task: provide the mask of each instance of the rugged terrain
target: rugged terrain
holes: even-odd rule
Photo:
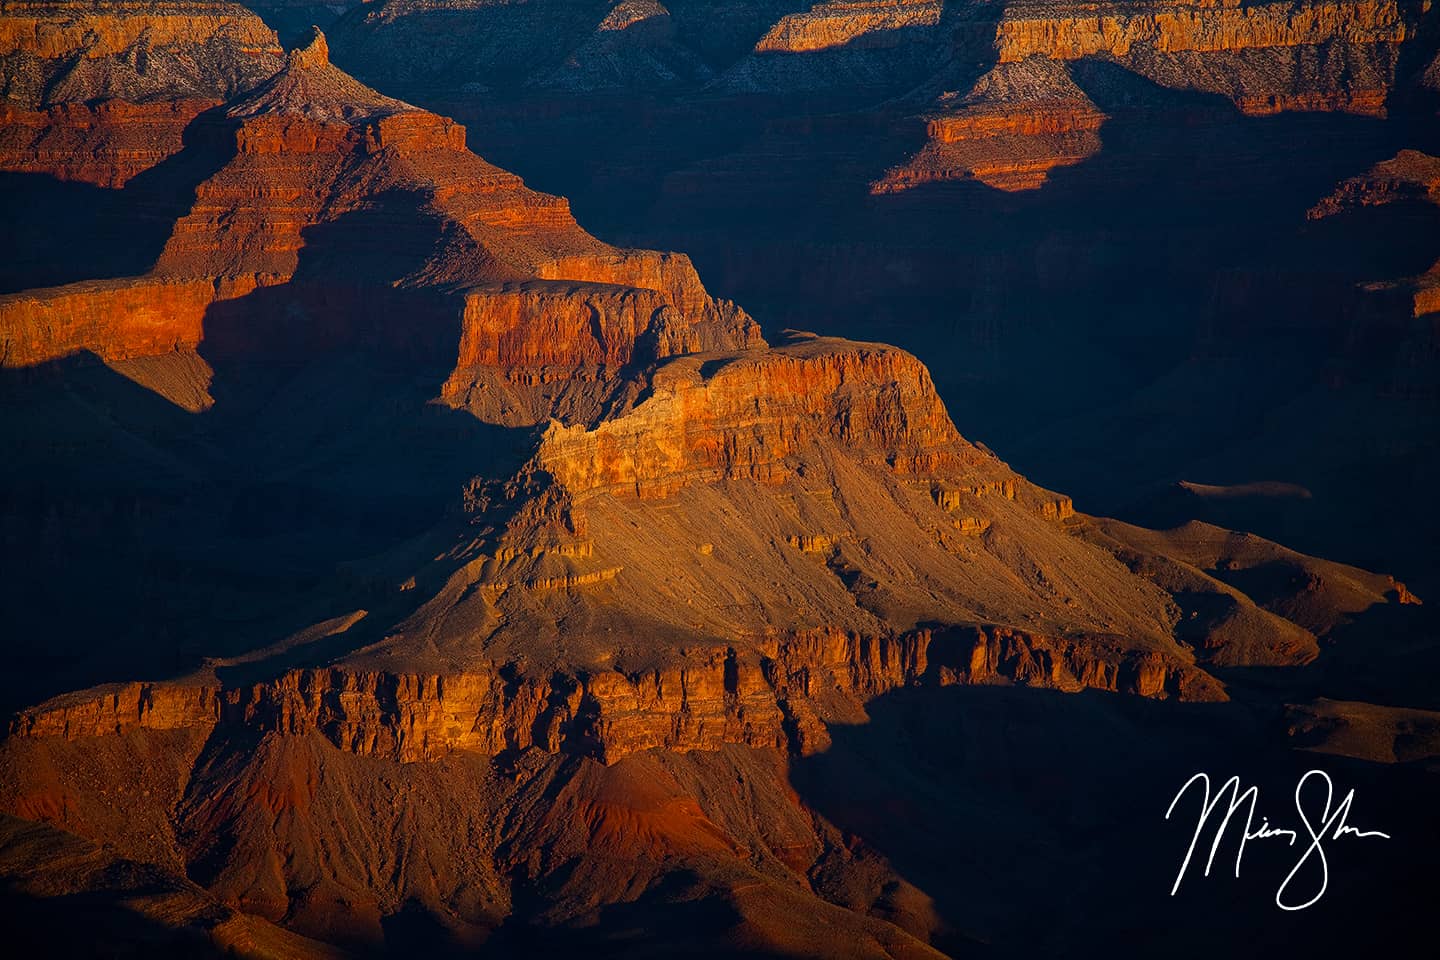
[[[7,678],[0,694],[11,716],[0,750],[0,865],[6,922],[30,951],[89,952],[80,909],[114,950],[256,956],[491,952],[895,957],[1213,950],[1365,942],[1344,916],[1277,925],[1260,868],[1245,879],[1242,908],[1219,886],[1182,901],[1157,896],[1184,838],[1152,830],[1170,792],[1200,764],[1261,778],[1280,797],[1314,755],[1336,761],[1376,820],[1410,832],[1374,882],[1362,857],[1336,864],[1335,892],[1395,939],[1410,936],[1434,888],[1423,875],[1437,846],[1432,611],[1401,581],[1209,522],[1316,496],[1284,480],[1170,484],[1126,513],[1161,529],[1099,517],[1024,477],[969,433],[1036,406],[1069,433],[1035,460],[1062,477],[1076,445],[1126,464],[1165,448],[1124,423],[1082,433],[1049,398],[1086,395],[1063,334],[1028,345],[1058,371],[1051,383],[1013,379],[981,341],[937,339],[932,302],[961,287],[976,325],[1030,250],[1025,223],[1121,200],[1150,140],[1111,139],[1142,117],[1214,118],[1215,105],[1170,97],[1217,93],[1244,117],[1300,109],[1378,115],[1404,86],[1423,11],[1389,4],[956,5],[931,2],[390,3],[338,8],[294,4],[27,4],[3,15],[7,103],[0,152],[13,247],[0,313]],[[1362,316],[1433,351],[1427,281],[1407,266],[1433,250],[1434,159],[1410,145],[1329,177],[1294,218],[1362,245],[1369,212],[1408,217],[1397,240],[1332,281]],[[551,179],[576,181],[608,234],[683,235],[770,313],[713,296],[687,255],[612,245],[581,229],[568,203],[484,159],[491,145]],[[1076,205],[1024,209],[985,273],[946,268],[947,232],[994,209],[963,189],[1044,198],[1087,169],[1099,195]],[[1244,272],[1213,295],[1236,310],[1209,333],[1222,343],[1272,304]],[[1388,396],[1435,395],[1423,349],[1406,373],[1380,365]],[[910,291],[879,316],[846,294],[884,274]],[[786,329],[904,334],[913,350]],[[1426,407],[1402,405],[1396,444],[1426,436]],[[1223,905],[1229,918],[1174,942],[1173,930]],[[1165,426],[1203,444],[1200,414]],[[856,205],[896,221],[869,236]],[[807,241],[757,264],[798,228]],[[1084,339],[1108,329],[1076,308]],[[420,100],[475,118],[467,128]]]

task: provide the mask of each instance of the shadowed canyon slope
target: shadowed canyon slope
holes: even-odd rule
[[[1436,844],[1432,608],[1399,580],[1208,522],[1313,495],[1293,482],[1174,483],[1129,513],[1162,529],[1093,515],[966,437],[1078,385],[1021,380],[964,336],[937,337],[932,304],[962,286],[977,323],[989,316],[973,248],[944,263],[966,220],[1065,191],[1068,176],[1122,177],[1107,157],[1137,119],[1339,111],[1379,125],[1431,21],[1400,4],[961,4],[930,2],[388,2],[371,4],[28,4],[0,18],[6,89],[0,184],[15,250],[0,298],[0,530],[6,558],[7,730],[0,744],[0,906],[27,948],[85,955],[82,909],[107,947],[187,956],[496,955],[917,957],[1161,951],[1199,957],[1238,942],[1360,945],[1341,917],[1278,926],[1261,878],[1247,876],[1240,908],[1217,886],[1181,902],[1161,890],[1182,837],[1151,831],[1166,794],[1199,764],[1246,765],[1279,797],[1313,753],[1339,763],[1380,819],[1413,831],[1378,883],[1337,868],[1336,889],[1394,937],[1409,936],[1432,888],[1419,880]],[[1367,214],[1404,217],[1417,237],[1434,225],[1435,149],[1422,133],[1377,158],[1337,157],[1295,218],[1355,245]],[[1412,255],[1367,256],[1352,300],[1426,344],[1431,286]],[[510,168],[576,184],[607,236],[694,239],[709,289],[680,243],[614,245],[582,229],[565,198],[531,188]],[[1030,222],[1117,200],[1114,185],[1075,207],[1024,208],[990,261],[1009,280]],[[1051,475],[1064,476],[1068,443],[1141,460],[1149,440],[1096,433],[1055,442]],[[1270,304],[1260,282],[1240,274],[1229,289],[1237,327]],[[910,289],[881,315],[848,293],[885,275]],[[1059,336],[1031,342],[1057,369],[1086,361]],[[1175,945],[1173,931],[1222,908],[1230,916]],[[734,279],[764,310],[724,300]],[[867,335],[906,331],[904,350]]]

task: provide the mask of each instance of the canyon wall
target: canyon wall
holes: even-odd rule
[[[260,18],[240,4],[213,0],[168,0],[157,4],[47,0],[35,3],[9,4],[0,23],[0,68],[4,73],[7,98],[31,109],[64,102],[119,100],[131,103],[179,98],[225,100],[261,81],[282,65],[282,51],[275,35]]]
[[[1170,0],[1166,2],[1136,4],[1021,2],[1007,4],[997,26],[996,47],[1001,62],[1015,62],[1037,53],[1053,59],[1071,60],[1103,53],[1122,59],[1141,46],[1160,53],[1240,51],[1261,48],[1295,47],[1328,43],[1397,44],[1406,40],[1411,28],[1405,14],[1406,6],[1394,0],[1353,0],[1246,4],[1236,0]]]
[[[438,760],[457,750],[493,755],[534,746],[549,753],[577,753],[610,763],[646,750],[716,750],[727,744],[786,749],[801,755],[827,747],[826,722],[863,716],[863,703],[894,689],[916,683],[1016,684],[1071,691],[1088,688],[1151,697],[1208,700],[1225,699],[1221,686],[1191,665],[1160,653],[1137,654],[1116,646],[1041,636],[1003,627],[976,627],[868,637],[828,629],[771,639],[759,655],[730,647],[693,650],[677,664],[637,675],[608,672],[526,677],[510,664],[462,674],[398,674],[342,668],[293,670],[271,681],[237,688],[208,684],[131,684],[73,694],[22,712],[10,724],[10,736],[80,740],[142,730],[210,728],[238,735],[243,731],[298,736],[319,732],[340,750],[409,762]]]

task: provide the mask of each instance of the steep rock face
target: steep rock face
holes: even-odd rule
[[[239,4],[224,2],[180,2],[137,5],[117,2],[62,2],[8,4],[0,23],[0,170],[38,174],[115,189],[181,150],[183,132],[195,116],[265,79],[284,62],[277,37],[254,13]]]
[[[1149,46],[1160,52],[1208,52],[1311,45],[1334,41],[1373,44],[1398,44],[1408,36],[1400,3],[1369,0],[1244,5],[1236,0],[1180,0],[1141,5],[1046,2],[1022,2],[1008,4],[996,30],[1001,62],[1021,60],[1035,53],[1065,61],[1104,52],[1122,58],[1138,47]]]
[[[1258,47],[1298,46],[1335,40],[1364,43],[1400,43],[1407,35],[1399,4],[1391,2],[1358,2],[1242,5],[1234,0],[1178,0],[1130,8],[1120,4],[1015,3],[1008,5],[998,27],[1001,61],[1021,59],[1035,53],[1060,59],[1074,59],[1103,52],[1122,57],[1139,45],[1151,45],[1162,52],[1199,51],[1230,51]]]
[[[88,350],[107,360],[124,360],[194,349],[203,340],[205,312],[216,299],[244,295],[255,287],[243,281],[222,283],[205,279],[138,278],[109,281],[93,281],[0,297],[0,329],[3,333],[0,366],[29,366]]]
[[[864,703],[899,687],[915,684],[1014,684],[1072,691],[1088,688],[1152,697],[1209,700],[1225,699],[1219,684],[1173,654],[1129,652],[1117,639],[1045,637],[1012,628],[991,626],[870,636],[823,628],[772,639],[755,653],[728,647],[692,650],[666,667],[630,674],[612,670],[527,677],[513,664],[457,674],[399,674],[342,667],[291,671],[273,680],[247,687],[137,683],[72,694],[23,712],[10,725],[11,736],[76,741],[140,731],[201,730],[239,737],[246,731],[296,737],[320,734],[341,751],[407,762],[437,761],[456,751],[492,755],[527,749],[589,756],[608,764],[651,749],[716,751],[727,745],[776,748],[806,755],[829,744],[826,723],[864,717]]]
[[[596,421],[605,403],[628,382],[623,371],[632,364],[735,345],[763,346],[756,324],[736,305],[704,297],[698,309],[708,322],[696,325],[674,305],[691,296],[686,284],[669,284],[681,294],[668,298],[661,290],[617,284],[537,281],[469,288],[464,291],[459,350],[454,369],[441,390],[442,399],[491,423],[530,427],[552,418],[568,423]],[[677,270],[665,269],[676,280],[694,276],[686,263]]]
[[[857,91],[895,89],[919,82],[943,62],[948,43],[946,5],[932,0],[882,0],[878,2],[844,0],[812,4],[808,10],[780,7],[777,17],[744,57],[731,64],[710,87],[716,91],[741,94],[850,93]]]
[[[167,2],[139,5],[121,2],[56,2],[9,4],[0,23],[0,59],[6,99],[31,110],[58,103],[116,99],[131,102],[182,98],[221,101],[260,82],[281,65],[281,50],[275,34],[257,16],[240,4],[225,2]]]
[[[683,484],[725,478],[777,482],[785,477],[784,461],[819,435],[855,448],[870,447],[889,456],[898,471],[945,456],[936,449],[960,441],[922,365],[907,353],[879,346],[870,350],[847,344],[814,340],[775,350],[717,361],[718,369],[706,377],[703,359],[666,367],[652,379],[652,398],[625,418],[609,420],[590,432],[580,426],[550,431],[541,447],[538,463],[578,499],[597,492],[632,494],[642,498],[666,496]]]
[[[343,62],[386,88],[420,92],[441,89],[461,98],[499,85],[579,93],[618,89],[656,91],[704,84],[711,93],[786,95],[823,92],[847,96],[879,91],[902,97],[938,70],[957,72],[973,82],[976,65],[1018,64],[1033,56],[1063,62],[1085,59],[1111,60],[1165,87],[1223,95],[1248,114],[1262,115],[1288,110],[1336,110],[1379,115],[1395,82],[1399,47],[1415,35],[1423,10],[1415,0],[1320,0],[1316,2],[1243,4],[1235,0],[1171,0],[1159,3],[1068,3],[944,4],[930,0],[850,0],[809,4],[776,0],[765,4],[685,3],[672,11],[653,3],[476,3],[469,0],[392,0],[339,24]]]
[[[468,947],[544,896],[547,923],[589,924],[664,888],[720,901],[742,947],[803,954],[832,943],[865,956],[930,956],[926,899],[795,795],[786,765],[823,755],[885,695],[911,686],[1014,685],[1197,701],[1225,697],[1205,666],[1304,663],[1327,628],[1387,598],[1378,578],[1315,565],[1213,528],[1160,537],[1078,516],[1070,499],[1038,488],[957,432],[920,361],[894,348],[802,337],[769,351],[742,310],[709,298],[685,257],[610,249],[578,231],[565,206],[464,152],[460,127],[359,86],[329,65],[318,37],[211,131],[228,152],[150,277],[4,302],[24,319],[5,333],[31,363],[83,348],[144,361],[204,345],[210,300],[256,302],[323,349],[360,315],[402,330],[428,309],[447,326],[454,363],[441,400],[494,425],[554,427],[504,432],[535,454],[514,476],[479,475],[436,530],[350,570],[377,612],[355,614],[277,652],[214,662],[194,679],[87,690],[22,711],[0,748],[0,808],[104,840],[205,887],[202,894],[309,934],[372,949],[408,919],[435,920]],[[314,413],[298,402],[280,414],[322,431],[396,399],[381,392]],[[445,436],[488,472],[493,433]],[[1015,111],[992,123],[1042,132],[1065,122],[1058,112],[1026,128]],[[321,499],[343,495],[346,461],[325,476]],[[426,469],[383,446],[410,485]],[[992,128],[979,114],[950,129],[957,138]],[[842,898],[826,881],[862,877]],[[301,955],[303,944],[281,939],[274,951]],[[307,437],[290,449],[319,460]]]
[[[1400,45],[1414,36],[1420,12],[1410,4],[1363,2],[1243,5],[1233,2],[1114,4],[1024,2],[1006,3],[996,22],[972,9],[956,20],[954,59],[906,99],[926,108],[916,119],[925,125],[925,147],[872,183],[872,193],[893,192],[928,182],[971,178],[1001,190],[1028,190],[1043,186],[1048,170],[1078,163],[1101,151],[1099,131],[1107,117],[1073,81],[1067,64],[1083,60],[1114,62],[1165,88],[1223,95],[1248,115],[1263,115],[1292,110],[1384,114],[1386,99],[1395,84]],[[971,64],[993,56],[998,62],[971,84]]]
[[[382,641],[357,655],[366,669],[397,670],[402,663],[429,662],[437,673],[474,669],[474,663],[529,663],[526,669],[566,673],[578,662],[599,673],[664,670],[678,649],[732,649],[740,664],[775,657],[775,637],[802,636],[823,625],[861,638],[911,634],[938,624],[1003,626],[996,643],[1029,646],[1007,657],[1024,676],[1066,688],[1138,689],[1119,664],[1158,655],[1167,672],[1195,670],[1174,637],[1182,613],[1166,590],[1134,575],[1109,544],[1090,545],[1074,535],[1071,500],[1033,486],[956,433],[922,365],[902,350],[801,336],[781,347],[730,354],[704,353],[665,360],[607,403],[547,428],[530,463],[506,484],[477,477],[466,496],[472,531],[418,579],[432,596]],[[1294,625],[1278,617],[1261,623],[1245,653],[1222,636],[1204,649],[1205,657],[1291,662],[1306,658]],[[1141,684],[1150,694],[1202,695],[1209,680]],[[557,377],[549,387],[562,399],[584,377]],[[506,346],[493,337],[477,355],[495,359]],[[972,675],[1016,677],[993,664]],[[597,352],[602,340],[576,343]],[[1224,593],[1213,583],[1198,593]]]

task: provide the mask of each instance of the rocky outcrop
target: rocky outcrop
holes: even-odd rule
[[[408,922],[448,946],[506,951],[546,924],[584,931],[684,898],[681,938],[709,945],[688,923],[714,914],[743,950],[926,957],[939,913],[869,851],[848,790],[814,790],[816,774],[883,795],[877,820],[902,821],[935,797],[961,796],[1021,754],[1038,768],[1010,814],[955,817],[1013,839],[1035,800],[1086,780],[1120,731],[1210,720],[1210,713],[1119,700],[1216,701],[1226,696],[1209,667],[1302,664],[1330,634],[1379,602],[1413,600],[1402,586],[1211,528],[1152,534],[1081,516],[1070,498],[1036,487],[955,429],[923,364],[901,349],[797,335],[771,350],[742,309],[711,297],[684,255],[614,249],[580,230],[566,205],[469,153],[460,125],[364,86],[334,66],[316,35],[271,78],[192,125],[185,142],[211,161],[153,273],[0,300],[7,368],[91,350],[121,370],[276,337],[293,352],[214,364],[215,412],[191,417],[163,406],[90,365],[7,377],[34,414],[40,493],[9,512],[41,518],[9,529],[23,554],[103,543],[115,530],[158,549],[63,560],[62,603],[83,594],[117,632],[96,631],[120,656],[103,674],[171,676],[171,664],[220,653],[189,679],[91,688],[20,711],[0,746],[0,809],[82,831],[186,879],[206,917],[226,903],[331,941],[402,949]],[[1102,117],[1057,58],[1040,55],[1001,65],[928,108],[936,160],[922,175],[1024,187],[1089,150]],[[347,21],[447,12],[451,26],[588,17],[577,74],[650,82],[624,72],[675,41],[657,3],[439,2],[370,4]],[[793,64],[895,47],[922,33],[936,50],[949,41],[935,4],[826,3],[806,16],[880,18],[832,47],[755,55]],[[186,607],[184,646],[120,623],[148,606]],[[874,770],[946,769],[946,787],[897,795]],[[136,557],[141,599],[117,612],[98,583]],[[857,739],[910,760],[849,772]],[[946,686],[1021,686],[1110,696],[1015,696]],[[414,365],[394,347],[420,330],[441,346]],[[426,42],[391,51],[401,64],[446,56]],[[1140,768],[1178,741],[1168,734],[1134,748]],[[1102,738],[1065,737],[1070,722],[1101,717]],[[486,77],[491,62],[459,57],[444,69]],[[103,162],[137,168],[150,158],[117,147]],[[365,607],[271,644],[300,622]],[[210,587],[233,570],[258,586]],[[279,939],[270,952],[298,956],[302,946]],[[94,574],[75,589],[74,562]]]
[[[551,428],[541,446],[536,461],[577,499],[603,492],[650,498],[667,496],[686,484],[732,478],[778,483],[790,473],[784,461],[820,438],[867,451],[901,472],[963,455],[946,448],[960,441],[933,388],[927,371],[913,356],[892,348],[815,339],[768,351],[707,361],[702,357],[662,367],[652,379],[651,397],[627,416],[608,420],[590,431],[581,425]]]
[[[668,9],[656,0],[621,0],[613,6],[596,27],[592,35],[576,48],[550,73],[535,78],[530,82],[540,87],[584,93],[615,90],[650,90],[702,83],[710,78],[711,70],[698,54],[677,41],[675,25]]]
[[[182,150],[184,130],[198,114],[259,83],[284,63],[276,35],[253,13],[240,4],[200,0],[146,4],[61,1],[7,4],[0,20],[0,83],[5,97],[0,109],[0,169],[116,188]]]
[[[459,350],[454,369],[441,390],[442,398],[452,406],[464,408],[486,422],[529,426],[554,418],[566,423],[593,422],[613,389],[618,389],[629,365],[734,345],[763,346],[756,323],[729,302],[710,301],[701,288],[697,308],[700,324],[674,306],[691,298],[683,279],[695,275],[683,257],[672,267],[664,267],[653,283],[683,290],[678,298],[650,288],[617,284],[543,280],[470,288],[464,291]]]
[[[876,193],[894,192],[930,182],[973,179],[997,189],[1012,191],[1042,187],[1051,169],[1078,163],[1100,150],[1098,131],[1107,118],[1073,81],[1063,64],[1034,55],[1020,62],[999,64],[977,81],[968,93],[943,92],[933,101],[937,111],[924,115],[927,144],[907,162],[891,169],[870,188]]]
[[[1358,207],[1376,206],[1407,201],[1440,205],[1440,159],[1416,150],[1402,150],[1393,158],[1377,164],[1368,172],[1344,181],[1334,191],[1307,212],[1307,217],[1312,220],[1322,219]]]
[[[1223,0],[1134,4],[1007,3],[996,24],[973,12],[960,20],[953,62],[905,100],[923,105],[926,145],[872,184],[872,193],[894,192],[928,182],[972,179],[1002,190],[1028,190],[1042,186],[1050,169],[1078,163],[1100,151],[1099,129],[1107,117],[1071,79],[1067,62],[1107,59],[1164,87],[1223,95],[1248,115],[1263,115],[1292,110],[1330,110],[1381,115],[1394,82],[1399,46],[1413,35],[1418,12],[1402,4],[1363,2],[1243,5]],[[969,64],[988,47],[998,62],[969,87],[952,88],[952,76],[968,84]]]
[[[935,0],[840,0],[815,4],[808,11],[785,15],[755,45],[756,53],[806,53],[859,43],[884,44],[898,42],[889,32],[915,27],[930,28],[940,24],[944,4]]]

